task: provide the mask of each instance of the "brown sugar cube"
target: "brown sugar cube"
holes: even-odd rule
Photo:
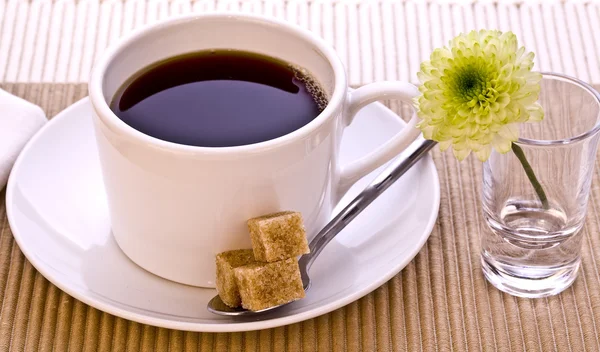
[[[303,254],[310,253],[303,224],[302,216],[299,212],[285,211],[254,218],[247,221],[255,257],[257,261],[268,262],[272,262],[298,256]]]
[[[293,257],[285,260],[271,263],[255,263],[233,269],[241,298],[242,307],[249,310],[256,311],[297,300],[305,297],[301,276],[297,260]]]
[[[216,256],[216,287],[218,294],[223,302],[230,307],[238,307],[241,305],[241,301],[238,287],[234,275],[234,269],[241,266],[253,263],[255,262],[252,249],[242,249],[238,250],[232,250],[221,253]]]

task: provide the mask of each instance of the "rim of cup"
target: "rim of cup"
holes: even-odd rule
[[[254,153],[280,147],[306,137],[313,133],[329,119],[333,117],[336,109],[344,103],[345,93],[348,86],[344,67],[334,48],[317,35],[292,23],[274,18],[260,15],[225,12],[215,12],[208,14],[189,14],[176,16],[139,28],[120,40],[105,51],[93,68],[88,85],[88,89],[92,107],[100,120],[112,130],[118,131],[137,141],[170,151],[206,155],[238,155],[242,153]],[[323,111],[307,124],[296,130],[285,135],[269,140],[247,145],[223,147],[207,147],[187,145],[163,140],[143,133],[135,129],[124,122],[110,109],[109,104],[104,97],[103,88],[103,79],[107,68],[118,54],[127,49],[132,43],[141,38],[174,26],[183,25],[188,22],[206,19],[221,19],[229,21],[252,21],[271,26],[312,44],[329,63],[335,76],[333,90],[327,105]]]

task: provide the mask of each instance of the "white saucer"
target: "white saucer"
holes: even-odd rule
[[[27,258],[47,279],[72,296],[103,311],[137,322],[174,329],[210,332],[241,331],[269,328],[293,323],[322,315],[356,300],[377,288],[403,269],[419,251],[429,236],[437,216],[439,204],[439,183],[435,166],[429,156],[417,164],[394,185],[376,200],[330,243],[315,263],[310,273],[313,283],[305,298],[272,313],[251,320],[216,316],[206,311],[206,303],[217,291],[183,285],[157,277],[134,264],[120,250],[112,237],[93,130],[89,100],[85,98],[58,114],[26,146],[13,168],[6,194],[7,214],[14,237]],[[346,131],[342,145],[341,161],[347,162],[367,153],[395,134],[404,123],[389,110],[377,102],[364,108]],[[350,190],[340,205],[346,205],[378,172],[366,177]]]

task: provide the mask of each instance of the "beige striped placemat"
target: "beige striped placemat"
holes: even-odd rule
[[[401,351],[477,351],[481,350],[520,351],[599,351],[600,345],[597,326],[600,322],[600,241],[598,217],[600,213],[600,168],[596,168],[587,220],[584,228],[583,263],[580,275],[572,287],[558,296],[537,300],[519,299],[500,292],[487,283],[481,273],[479,261],[479,235],[486,229],[481,218],[479,199],[481,162],[471,158],[459,164],[450,153],[441,153],[437,149],[432,153],[439,173],[441,188],[441,202],[438,220],[429,240],[419,254],[404,270],[383,286],[360,300],[326,315],[300,323],[274,329],[242,333],[220,334],[183,332],[152,327],[118,318],[85,305],[58,289],[37,272],[21,253],[11,234],[4,207],[4,191],[0,191],[0,350],[48,351],[53,350],[96,351],[122,350],[139,351],[165,350],[174,351]],[[51,116],[87,94],[86,84],[6,84],[0,86],[10,92],[42,106]],[[398,104],[390,103],[391,109],[398,111]]]
[[[428,57],[433,49],[447,43],[451,38],[459,33],[481,28],[513,31],[527,48],[536,53],[535,63],[537,70],[561,72],[591,82],[600,84],[600,0],[527,0],[474,1],[469,0],[160,0],[0,0],[0,82],[26,82],[75,83],[86,82],[92,65],[104,49],[135,29],[171,16],[190,13],[208,13],[216,11],[229,11],[262,14],[286,20],[311,30],[335,47],[347,69],[351,84],[360,84],[383,79],[396,79],[414,81],[421,61]]]
[[[600,211],[599,168],[595,174],[585,232],[582,272],[572,288],[555,297],[538,300],[518,299],[500,292],[487,284],[481,273],[479,262],[479,236],[485,230],[480,213],[480,163],[471,158],[459,164],[449,153],[436,151],[432,152],[440,175],[441,201],[438,221],[429,240],[417,257],[398,275],[371,294],[339,310],[305,322],[269,330],[228,334],[194,333],[161,329],[124,320],[99,311],[73,299],[43,278],[24,257],[12,237],[4,209],[4,191],[0,191],[0,350],[149,351],[155,350],[186,351],[312,351],[320,350],[380,351],[477,351],[481,350],[582,351],[599,351],[600,299],[600,239],[598,218]],[[383,79],[413,80],[420,61],[427,57],[430,51],[459,32],[475,28],[496,28],[513,30],[527,47],[537,53],[536,64],[539,69],[566,73],[600,85],[600,3],[596,1],[490,1],[302,0],[103,0],[0,0],[0,87],[40,105],[50,117],[87,94],[85,83],[92,64],[105,47],[133,29],[161,18],[180,13],[224,10],[263,13],[286,19],[311,29],[335,46],[347,69],[351,84],[356,85]]]

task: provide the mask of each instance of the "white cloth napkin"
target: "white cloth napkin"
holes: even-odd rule
[[[0,190],[5,187],[12,167],[17,157],[22,149],[28,141],[47,121],[46,115],[40,107],[0,89]]]

